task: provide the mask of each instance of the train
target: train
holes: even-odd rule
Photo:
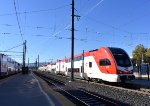
[[[0,53],[0,77],[5,77],[10,75],[15,74],[21,71],[21,64],[17,62],[11,58],[7,55]]]
[[[74,56],[74,65],[73,74],[75,78],[78,78],[88,80],[94,80],[110,82],[121,82],[130,81],[134,79],[135,79],[135,77],[133,73],[133,65],[126,51],[120,48],[112,47],[100,47],[100,48],[93,50],[81,53]],[[51,73],[60,74],[68,76],[71,76],[71,71],[72,73],[71,66],[71,58],[65,58],[52,63],[51,63],[47,65],[41,66],[37,69],[40,71],[46,71]]]

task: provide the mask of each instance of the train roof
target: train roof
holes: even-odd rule
[[[101,48],[91,50],[89,51],[84,52],[84,56],[87,56],[94,55],[92,54],[96,52],[100,49],[110,49],[108,50],[113,49],[118,49],[123,50],[121,48],[115,47],[99,47]],[[67,60],[71,59],[71,57],[68,57],[61,60],[59,60],[55,63],[59,62],[63,62]],[[78,57],[83,56],[83,53],[79,53],[79,54],[74,55],[74,58]]]

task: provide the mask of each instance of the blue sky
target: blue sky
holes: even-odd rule
[[[75,54],[81,53],[84,49],[86,51],[106,46],[117,47],[123,48],[131,56],[135,46],[139,44],[143,44],[146,48],[150,47],[149,37],[150,33],[150,0],[75,0],[75,15],[81,16],[79,20],[75,19]],[[52,60],[56,62],[56,59],[62,59],[65,57],[69,57],[71,53],[71,42],[69,38],[71,37],[71,30],[70,32],[71,24],[71,0],[15,0],[16,8],[18,13],[18,18],[23,38],[23,40],[27,40],[27,58],[31,59],[29,61],[34,63],[39,53],[40,61],[47,62]],[[0,51],[4,51],[22,44],[22,38],[20,34],[17,22],[17,18],[15,13],[14,0],[0,0]],[[20,62],[22,62],[22,58],[19,53],[13,53],[9,52],[8,55],[11,55],[11,57]],[[22,52],[22,45],[16,48],[10,50],[15,51]]]

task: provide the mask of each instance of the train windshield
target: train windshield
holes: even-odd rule
[[[109,48],[109,49],[113,55],[116,61],[117,65],[123,67],[127,67],[131,66],[131,62],[129,57],[126,52],[122,49],[118,48]]]

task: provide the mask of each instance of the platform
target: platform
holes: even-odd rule
[[[137,77],[137,79],[130,81],[127,83],[131,83],[141,87],[142,88],[150,89],[150,80],[144,79],[138,79]]]
[[[11,77],[6,79],[0,80],[0,105],[3,106],[53,106],[57,104],[57,105],[60,104],[55,102],[57,101],[53,101],[43,90],[38,81],[33,75],[33,74],[26,75],[20,74],[12,76]]]

